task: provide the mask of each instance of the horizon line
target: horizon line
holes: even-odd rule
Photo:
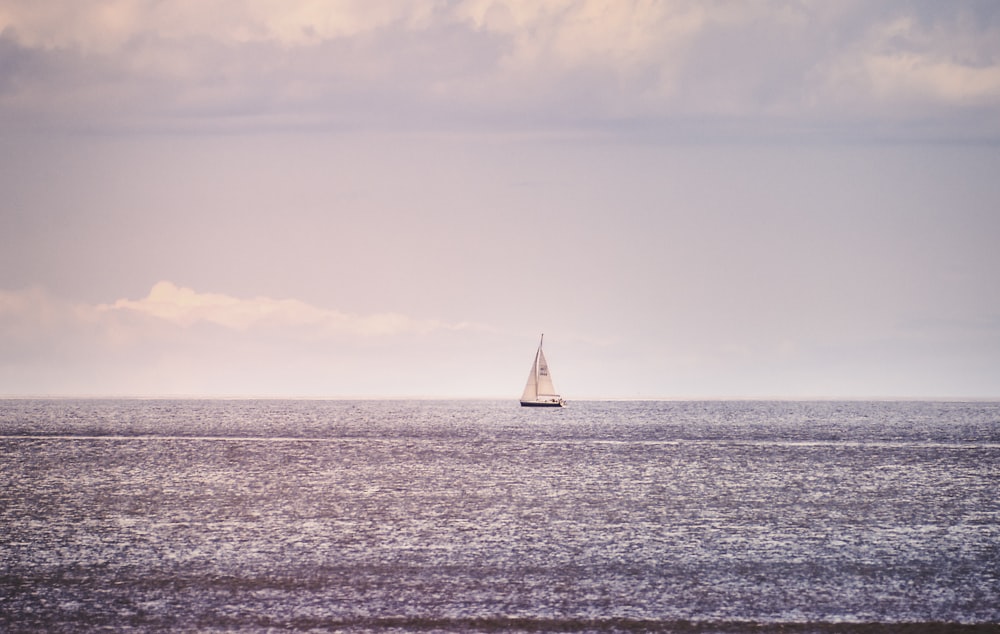
[[[518,401],[518,397],[490,395],[459,396],[455,395],[379,395],[363,394],[359,395],[271,394],[163,394],[149,393],[145,394],[0,394],[0,400],[232,400],[356,401]],[[1000,395],[987,396],[961,395],[837,395],[727,395],[659,395],[643,396],[589,395],[565,398],[567,403],[580,402],[655,402],[734,401],[840,402],[855,401],[891,402],[1000,402]]]

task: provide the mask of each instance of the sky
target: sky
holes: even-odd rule
[[[1000,4],[993,1],[809,0],[330,0],[0,0],[0,396],[519,397],[541,333],[555,385],[564,398],[1000,398]]]

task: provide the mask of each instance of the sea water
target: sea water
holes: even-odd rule
[[[1000,402],[573,402],[563,409],[520,408],[515,401],[0,400],[0,629],[7,631],[288,631],[843,631],[952,630],[995,631],[1000,620]]]

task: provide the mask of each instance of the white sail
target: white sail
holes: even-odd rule
[[[536,355],[535,363],[532,366],[525,388],[521,397],[521,402],[537,401],[538,390],[537,389],[537,364],[538,360]]]
[[[537,355],[537,392],[536,396],[539,398],[557,397],[551,376],[544,355],[540,345]]]
[[[549,369],[542,348],[543,335],[542,337],[521,399],[522,405],[529,404],[543,404],[562,405],[562,400],[555,390]]]

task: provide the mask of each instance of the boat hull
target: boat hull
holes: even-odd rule
[[[563,407],[563,401],[520,401],[520,405],[523,407]]]

